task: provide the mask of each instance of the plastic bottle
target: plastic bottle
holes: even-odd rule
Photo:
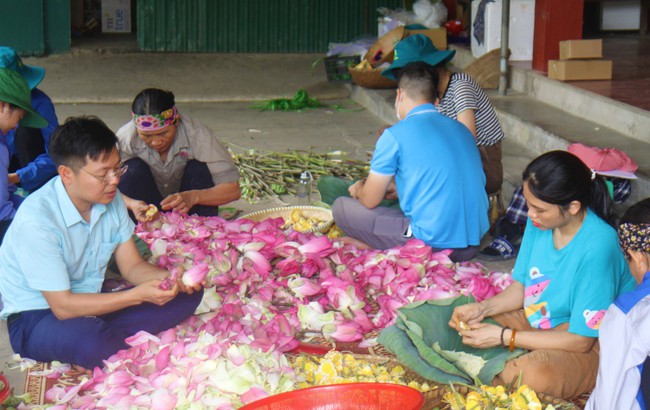
[[[310,205],[311,201],[312,184],[313,180],[312,175],[310,171],[305,171],[301,173],[298,185],[296,191],[296,196],[298,197],[298,201],[299,205]]]

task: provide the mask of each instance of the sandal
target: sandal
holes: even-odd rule
[[[518,250],[505,236],[496,236],[490,244],[489,246],[480,251],[476,256],[480,259],[490,261],[504,261],[516,257]]]

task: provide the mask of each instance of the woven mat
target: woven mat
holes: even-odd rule
[[[29,370],[26,377],[24,388],[25,393],[30,393],[32,398],[31,405],[37,405],[54,404],[50,401],[47,401],[45,397],[46,392],[51,388],[57,386],[70,386],[79,384],[84,375],[81,371],[72,370],[57,379],[53,379],[42,376],[33,375],[33,372],[41,372],[50,369],[50,364],[38,362],[36,366]],[[380,345],[369,349],[360,348],[356,342],[344,343],[330,343],[322,339],[318,340],[312,340],[310,344],[316,345],[327,348],[334,348],[341,351],[346,351],[357,354],[368,354],[374,356],[395,358],[392,354],[382,349]],[[441,391],[433,391],[424,396],[428,399],[423,410],[431,410],[438,407],[442,393]],[[584,409],[586,402],[589,398],[589,394],[585,394],[570,402],[575,405],[578,409]]]
[[[366,348],[359,346],[359,342],[334,342],[328,341],[322,337],[314,337],[301,343],[297,350],[311,350],[315,353],[319,350],[323,352],[323,354],[332,349],[344,352],[377,356],[388,357],[393,359],[396,357],[382,346],[378,344],[374,346]],[[365,339],[377,338],[381,330],[377,329],[366,334]]]
[[[56,386],[71,386],[78,385],[85,374],[81,371],[73,369],[57,378],[49,378],[45,376],[34,375],[34,373],[43,372],[51,369],[50,363],[37,362],[35,366],[28,370],[25,380],[24,393],[30,393],[32,400],[30,404],[37,405],[53,404],[53,402],[46,400],[45,395],[48,390]]]
[[[73,386],[79,384],[85,373],[74,369],[56,379],[49,378],[32,374],[42,372],[50,369],[50,363],[46,363],[38,362],[36,366],[28,370],[25,382],[24,391],[31,394],[32,400],[31,404],[41,405],[53,403],[45,399],[46,392],[51,388],[57,386]],[[300,353],[302,349],[303,353],[316,354],[324,354],[328,351],[333,349],[344,352],[348,352],[359,355],[366,355],[389,358],[393,360],[397,360],[395,356],[386,350],[383,346],[378,344],[368,348],[360,347],[358,342],[330,342],[321,337],[315,337],[306,342],[302,342],[299,347],[293,353]],[[427,401],[424,410],[436,409],[440,402],[441,391],[433,391],[426,395]],[[589,396],[587,392],[576,399],[569,402],[575,405],[577,409],[584,409]],[[365,335],[365,338],[376,338],[379,334],[381,330],[378,329]]]

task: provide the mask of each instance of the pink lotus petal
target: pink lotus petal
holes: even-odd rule
[[[161,345],[165,345],[170,344],[176,339],[176,328],[172,328],[167,330],[163,331],[158,335],[160,342]]]
[[[363,336],[361,330],[357,324],[353,323],[342,323],[337,325],[331,324],[325,325],[322,329],[323,335],[326,340],[330,340],[342,342],[351,342],[363,339]]]
[[[231,346],[227,349],[226,354],[228,358],[231,362],[237,366],[241,366],[246,361],[246,357],[233,345],[234,346]]]
[[[321,292],[321,286],[313,281],[308,279],[298,278],[293,278],[288,280],[288,286],[295,295],[297,297],[301,299],[306,297],[315,295]]]
[[[319,257],[323,257],[333,252],[332,246],[331,242],[327,236],[322,236],[318,237],[314,237],[306,243],[298,247],[299,252],[303,254],[317,254]]]
[[[473,295],[477,302],[480,302],[495,295],[497,293],[497,289],[493,288],[490,282],[487,278],[479,276],[475,276],[471,278],[471,282],[467,289],[467,291]]]
[[[245,404],[249,403],[268,397],[270,394],[263,389],[257,386],[253,386],[245,393],[241,397],[241,401]]]
[[[440,300],[458,296],[458,292],[453,290],[448,290],[450,291],[439,289],[441,288],[433,287],[418,294],[414,297],[414,301],[427,300]]]
[[[302,269],[301,264],[296,260],[291,258],[287,258],[280,261],[276,264],[276,268],[280,276],[287,276],[300,273]]]
[[[192,287],[197,285],[203,282],[206,277],[209,270],[209,267],[207,263],[200,263],[183,273],[182,281],[185,286]]]
[[[106,379],[106,384],[113,386],[130,386],[133,382],[133,375],[126,371],[120,370],[122,371],[116,371],[109,375]]]
[[[352,321],[359,326],[362,332],[366,333],[376,328],[366,313],[362,310],[357,310],[353,312],[353,317]]]
[[[242,258],[243,260],[242,262],[245,269],[251,268],[256,272],[261,274],[265,274],[271,271],[272,267],[267,258],[263,256],[260,252],[252,251],[247,251]],[[247,263],[248,260],[251,263]]]
[[[373,338],[369,339],[364,339],[359,343],[359,347],[362,348],[369,348],[374,347],[378,345],[377,339],[376,338]]]
[[[171,347],[168,345],[161,348],[156,356],[155,362],[155,366],[157,370],[162,370],[168,367],[170,361]]]
[[[159,343],[161,339],[147,332],[143,331],[139,331],[134,335],[125,339],[125,342],[131,346],[137,346],[146,343],[150,342]]]
[[[65,396],[66,391],[65,388],[59,386],[55,386],[46,391],[45,397],[48,401],[53,402],[60,402],[60,399]]]
[[[176,407],[177,400],[176,396],[170,392],[164,389],[156,389],[151,395],[151,405],[153,410],[172,410]]]

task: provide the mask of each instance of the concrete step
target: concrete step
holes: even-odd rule
[[[510,64],[510,87],[506,96],[499,96],[496,90],[488,90],[488,95],[493,103],[506,137],[504,144],[504,170],[506,183],[511,185],[520,183],[522,171],[531,159],[549,150],[564,149],[571,143],[578,142],[592,146],[617,148],[627,153],[639,166],[638,179],[632,182],[632,194],[625,204],[630,204],[650,196],[650,135],[650,112],[622,103],[559,81],[551,80],[539,73],[516,64]],[[394,107],[395,90],[374,90],[348,85],[351,97],[389,124],[396,123]],[[467,47],[451,45],[457,51],[452,63],[460,71],[475,59]],[[520,154],[509,156],[509,152]]]
[[[638,179],[632,182],[632,193],[626,203],[631,204],[650,195],[650,143],[644,142],[605,126],[576,116],[542,102],[528,95],[511,93],[507,96],[500,96],[491,90],[488,94],[496,110],[502,127],[508,139],[526,147],[534,152],[539,153],[557,149],[566,149],[569,144],[577,142],[592,146],[617,148],[627,153],[639,166],[637,173]]]
[[[524,93],[540,101],[578,117],[615,131],[628,137],[650,144],[650,112],[571,85],[560,81],[552,80],[540,73],[511,64],[509,85],[515,91]]]
[[[527,67],[526,62],[515,62],[509,64],[509,93],[513,91],[517,93],[522,93],[572,115],[592,122],[602,127],[608,128],[626,136],[650,144],[650,135],[647,131],[650,127],[650,112],[574,86],[569,82],[563,82],[550,79],[546,76]],[[457,51],[452,63],[461,70],[475,60],[469,48],[465,46],[450,45],[450,48]]]

